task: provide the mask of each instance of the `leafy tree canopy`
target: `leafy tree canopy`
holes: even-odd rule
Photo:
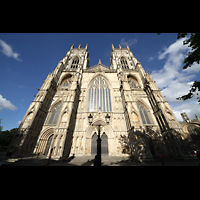
[[[19,128],[15,128],[11,129],[9,132],[9,130],[3,131],[0,132],[0,152],[4,151],[3,152],[7,150],[8,146],[10,143],[15,133],[18,129]]]

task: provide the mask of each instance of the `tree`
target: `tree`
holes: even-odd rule
[[[190,51],[186,54],[186,58],[185,58],[183,63],[185,64],[183,67],[183,69],[187,69],[189,67],[195,62],[197,62],[198,65],[200,61],[200,33],[191,33],[190,38],[183,41],[183,45],[190,44],[187,46],[191,47],[191,51]],[[194,81],[193,85],[192,85],[190,90],[189,90],[188,94],[184,95],[175,99],[180,100],[186,100],[191,99],[196,93],[199,104],[200,104],[200,97],[199,97],[197,92],[200,91],[200,81]],[[177,39],[182,38],[183,38],[188,34],[186,33],[179,33],[178,32]],[[156,33],[159,35],[162,33]]]
[[[0,119],[0,134],[2,132],[3,128],[3,126],[1,126],[1,120],[3,119]]]
[[[15,133],[18,129],[19,128],[14,128],[9,131],[7,130],[5,131],[1,131],[0,134],[0,152],[5,152],[7,150],[8,146],[10,143]]]

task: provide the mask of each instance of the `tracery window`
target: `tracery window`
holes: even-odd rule
[[[73,59],[72,63],[71,68],[77,68],[79,63],[79,58],[77,56]]]
[[[130,86],[130,88],[135,88],[136,86],[136,84],[134,80],[130,77],[128,77],[128,82]]]
[[[120,62],[121,60],[122,69],[129,69],[126,59],[123,57],[121,57]]]
[[[53,109],[51,112],[51,116],[48,124],[57,124],[58,118],[62,107],[62,103],[61,103],[54,108]]]
[[[99,110],[99,106],[101,108],[102,112],[110,112],[112,111],[111,104],[110,90],[108,84],[105,79],[101,76],[99,76],[96,78],[95,79],[90,87],[89,91],[88,106],[88,111],[92,112],[96,112]]]
[[[68,87],[71,83],[71,77],[67,79],[63,82],[63,84],[62,85],[66,87]]]
[[[151,124],[149,118],[149,117],[146,110],[145,109],[140,103],[137,103],[137,104],[140,114],[143,124]]]

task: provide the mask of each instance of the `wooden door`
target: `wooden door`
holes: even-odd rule
[[[104,133],[106,132],[104,132],[101,138],[102,142],[101,140],[101,154],[107,155],[108,153],[108,138],[106,134]]]
[[[48,140],[45,150],[44,154],[47,155],[49,151],[50,146],[53,138],[53,135],[51,135]]]
[[[91,149],[91,155],[97,154],[97,138],[98,138],[96,133],[94,133],[93,137],[92,135]]]

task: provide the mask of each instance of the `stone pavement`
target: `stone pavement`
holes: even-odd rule
[[[162,164],[160,161],[150,160],[141,163],[139,162],[135,162],[130,160],[129,157],[106,156],[102,156],[102,166],[162,166]],[[94,156],[87,156],[77,157],[79,156],[73,158],[67,159],[63,161],[57,161],[57,162],[52,160],[50,161],[49,166],[93,166],[93,162],[92,161],[94,158]],[[164,159],[164,165],[167,166],[199,166],[200,162],[198,159],[181,160],[177,160],[173,159],[175,160],[171,160],[165,161]]]
[[[5,160],[1,160],[0,165],[1,166],[93,166],[93,162],[94,156],[76,156],[74,157],[72,156],[64,160],[49,160],[44,156],[40,156],[42,157],[32,157],[26,157],[22,159],[20,158],[10,158]],[[102,156],[102,166],[162,166],[162,164],[160,161],[150,160],[141,163],[132,161],[127,157]],[[167,166],[199,166],[200,162],[197,158],[196,159],[180,160],[176,159],[170,160],[164,160],[164,165]]]

